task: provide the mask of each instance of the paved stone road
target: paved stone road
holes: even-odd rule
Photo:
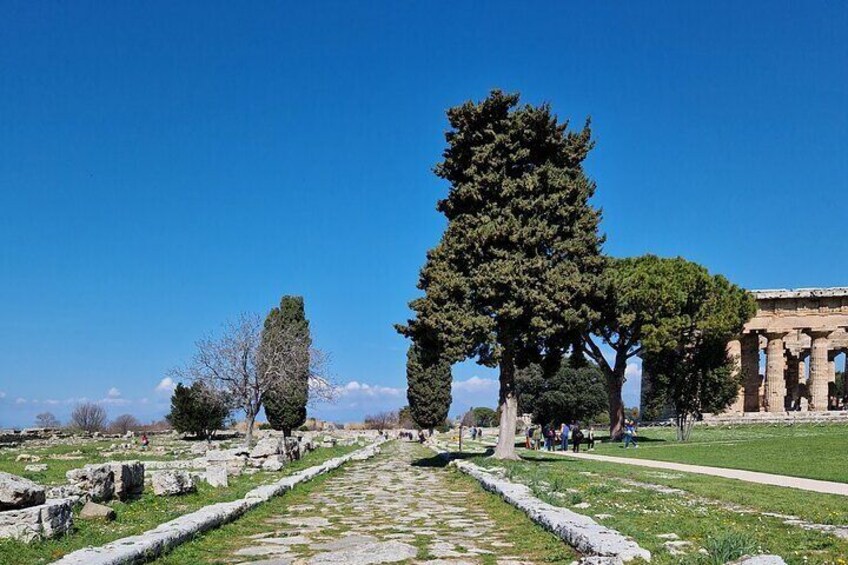
[[[450,490],[442,470],[412,465],[413,461],[429,454],[418,445],[393,441],[385,447],[383,454],[370,460],[349,464],[332,476],[311,495],[309,504],[290,506],[268,521],[268,531],[250,536],[242,548],[236,551],[229,562],[241,562],[253,565],[315,565],[344,563],[350,565],[403,562],[452,565],[487,563],[502,565],[515,565],[529,563],[511,555],[513,544],[500,534],[496,525],[483,509],[469,507],[466,492]]]

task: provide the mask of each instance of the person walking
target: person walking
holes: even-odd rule
[[[149,441],[148,436],[144,433],[143,433],[140,439],[141,449],[146,451],[149,447]]]
[[[525,444],[527,450],[531,449],[531,444],[533,428],[532,426],[529,426],[526,431],[525,436]]]
[[[593,426],[594,425],[590,425],[586,434],[587,446],[587,451],[593,451],[595,443],[595,432]]]
[[[579,423],[575,423],[572,427],[572,435],[571,439],[573,446],[573,453],[579,453],[579,448],[584,436],[583,432],[580,430]]]
[[[535,426],[533,430],[533,450],[539,451],[541,447],[541,430],[540,426]]]
[[[564,452],[568,451],[569,443],[569,439],[570,427],[566,422],[562,422],[560,430],[560,434],[561,450]]]

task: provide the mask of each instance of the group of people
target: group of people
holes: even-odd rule
[[[473,440],[481,440],[483,436],[483,432],[482,428],[476,426],[472,426],[470,430],[471,438]]]
[[[526,432],[525,440],[527,449],[554,451],[558,443],[562,451],[567,451],[571,445],[573,453],[578,453],[584,441],[589,451],[595,450],[595,430],[591,424],[585,431],[581,428],[579,422],[574,421],[570,424],[562,423],[559,429],[552,425],[530,426]]]

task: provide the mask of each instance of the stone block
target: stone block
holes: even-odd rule
[[[129,462],[113,463],[109,464],[112,470],[114,479],[114,495],[120,499],[125,500],[142,494],[144,489],[145,465],[138,461]]]
[[[228,475],[226,466],[222,465],[209,465],[206,470],[206,480],[209,485],[217,488],[220,487],[228,487]]]
[[[30,464],[25,466],[25,471],[30,472],[42,472],[48,469],[48,464]]]
[[[70,470],[66,473],[66,477],[71,485],[80,489],[86,493],[90,499],[96,502],[109,500],[113,498],[115,494],[115,476],[111,464],[91,464],[79,469]]]
[[[250,453],[250,458],[261,458],[273,456],[282,453],[282,448],[280,439],[276,438],[266,438],[259,440]]]
[[[263,463],[261,468],[265,471],[274,472],[280,471],[285,465],[285,458],[281,456],[272,456],[266,458]]]
[[[163,471],[153,475],[152,480],[152,484],[155,496],[163,496],[180,495],[196,491],[196,485],[194,477],[190,473],[183,471]]]
[[[0,538],[9,538],[29,543],[41,539],[47,539],[59,536],[69,531],[73,522],[72,504],[71,500],[61,499],[55,500],[51,499],[42,504],[21,509],[0,512]]]
[[[114,510],[108,506],[102,505],[94,502],[88,501],[81,510],[79,514],[79,518],[85,520],[98,520],[111,521],[116,518],[116,514]]]
[[[43,504],[46,498],[44,488],[25,478],[10,474],[11,473],[0,472],[0,511],[25,508]]]

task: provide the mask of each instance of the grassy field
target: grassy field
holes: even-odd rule
[[[447,490],[467,493],[468,504],[485,510],[498,526],[515,545],[510,550],[529,562],[571,564],[576,558],[576,554],[558,538],[536,526],[521,512],[481,489],[477,482],[453,469],[445,469],[443,461],[433,456],[432,452],[422,447],[420,464],[434,467],[433,472],[444,473]],[[221,527],[177,548],[153,563],[157,565],[195,565],[226,562],[227,557],[245,544],[249,536],[269,531],[268,519],[283,512],[286,506],[292,505],[313,504],[315,495],[320,495],[322,486],[330,475],[325,475],[310,482],[296,486],[291,492],[251,511],[237,521]],[[425,553],[426,541],[422,537],[418,559],[431,559]],[[483,564],[492,565],[496,564],[496,555],[484,555]]]
[[[594,453],[602,454],[731,468],[842,482],[848,481],[848,425],[798,425],[750,425],[730,427],[698,427],[693,431],[691,441],[683,443],[675,441],[675,430],[671,428],[647,428],[639,431],[639,449],[624,449],[620,443],[600,443]]]
[[[217,489],[200,482],[197,493],[176,497],[156,497],[149,489],[140,498],[124,503],[116,501],[109,504],[117,512],[117,519],[111,523],[93,522],[75,519],[73,532],[58,539],[42,541],[27,545],[16,541],[0,540],[0,563],[7,565],[29,565],[49,562],[77,549],[87,546],[98,546],[122,537],[138,534],[165,522],[209,504],[234,500],[243,497],[246,492],[257,486],[269,483],[282,477],[337,456],[350,452],[359,446],[322,448],[308,454],[301,460],[289,465],[277,473],[260,472],[255,474],[231,477],[229,487]],[[69,468],[81,466],[83,462],[77,461],[61,462],[74,464]]]
[[[543,500],[593,517],[597,521],[634,538],[654,555],[653,564],[709,565],[723,563],[746,552],[769,552],[779,554],[790,564],[843,564],[848,553],[848,541],[821,530],[823,526],[848,526],[848,502],[845,498],[690,474],[663,472],[614,464],[569,459],[538,452],[524,452],[525,461],[503,462],[480,456],[471,459],[481,466],[503,468],[508,479],[528,485]],[[684,555],[673,555],[665,546],[664,534],[674,534],[689,544]],[[794,515],[816,530],[785,523],[787,518],[776,515]],[[676,490],[660,492],[661,486]]]

